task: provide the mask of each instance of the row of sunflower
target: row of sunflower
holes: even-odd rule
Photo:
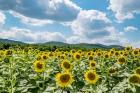
[[[21,49],[17,49],[1,50],[0,53],[0,93],[58,93],[62,92],[73,93],[125,93],[139,93],[140,91],[140,49],[132,49],[132,47],[127,47],[123,50],[118,50],[114,49],[106,50],[94,50],[84,51],[80,50],[62,51],[56,50],[52,52],[53,51],[38,51],[40,50],[30,48],[25,50]]]

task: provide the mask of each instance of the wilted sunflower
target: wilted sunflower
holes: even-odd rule
[[[74,53],[74,59],[76,60],[80,60],[81,58],[81,57],[80,53],[76,52],[78,53]]]
[[[34,65],[34,70],[37,72],[43,72],[45,69],[45,63],[41,61],[36,61],[32,64]]]
[[[56,78],[55,81],[56,79],[56,84],[61,87],[63,88],[68,87],[72,84],[73,80],[74,82],[73,75],[72,74],[68,72],[63,72],[65,73],[58,73],[55,78]]]
[[[98,81],[99,77],[94,70],[88,70],[84,75],[85,79],[88,84],[94,84]]]
[[[135,69],[135,73],[139,75],[140,75],[140,67],[138,67]]]
[[[120,64],[124,64],[126,62],[126,58],[123,56],[122,56],[118,58],[117,62]]]
[[[62,69],[67,70],[73,69],[72,68],[72,67],[71,63],[67,60],[63,60],[61,64]]]
[[[91,69],[95,69],[96,65],[96,62],[94,61],[90,61],[89,64],[89,68]]]
[[[129,81],[130,83],[135,85],[140,84],[140,75],[134,74],[133,75],[129,77]]]

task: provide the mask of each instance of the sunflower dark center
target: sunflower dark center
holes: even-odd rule
[[[125,58],[119,58],[119,62],[125,62]]]
[[[39,63],[37,63],[37,67],[38,69],[42,69],[43,68],[43,64]]]
[[[60,78],[61,82],[63,83],[67,83],[70,79],[70,75],[68,74],[63,74],[65,75],[61,75]]]
[[[47,55],[46,57],[44,54],[43,59],[47,59]]]
[[[94,80],[95,78],[95,74],[90,72],[91,73],[87,73],[89,74],[87,75],[90,80]]]
[[[66,69],[69,69],[70,68],[70,64],[68,62],[64,62],[63,65]]]
[[[138,54],[138,51],[134,51],[134,54]]]
[[[138,69],[136,69],[136,73],[140,75],[140,68]]]
[[[76,58],[79,59],[80,59],[80,55],[76,55]]]
[[[91,66],[94,67],[95,65],[95,63],[91,63]]]
[[[110,57],[106,54],[105,57],[106,58]]]
[[[140,78],[138,76],[134,75],[135,76],[130,77],[129,81],[132,83],[140,83]]]
[[[116,70],[114,69],[109,69],[109,73],[111,74],[116,72]]]
[[[93,57],[91,56],[90,55],[89,60],[93,60]]]

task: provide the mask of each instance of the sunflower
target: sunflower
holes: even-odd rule
[[[61,66],[64,70],[68,70],[72,69],[72,67],[71,63],[67,60],[63,60],[61,64]]]
[[[43,60],[45,60],[49,57],[45,54],[42,54],[41,56]]]
[[[94,59],[94,58],[91,54],[88,58],[89,61],[90,59],[90,61]]]
[[[108,73],[109,75],[113,75],[116,74],[117,70],[117,68],[114,68],[112,67],[108,69]]]
[[[45,69],[45,63],[41,61],[36,61],[32,64],[34,65],[34,70],[37,72],[43,72]]]
[[[6,50],[5,53],[5,55],[10,56],[12,55],[13,51],[11,50]]]
[[[135,49],[137,50],[133,50],[132,54],[135,56],[138,56],[139,54],[139,50]]]
[[[140,75],[134,74],[133,75],[129,77],[129,81],[130,83],[135,85],[140,84]]]
[[[94,61],[90,61],[89,63],[89,67],[90,69],[94,69],[96,66],[96,62]]]
[[[64,87],[69,87],[72,83],[74,81],[73,76],[70,72],[65,72],[63,73],[58,73],[55,78],[56,82],[56,83],[59,87],[66,88]]]
[[[139,75],[140,75],[140,67],[138,67],[135,69],[135,73]]]
[[[109,58],[110,57],[108,53],[105,53],[104,56],[104,58]]]
[[[85,79],[88,84],[94,84],[98,81],[99,77],[94,70],[88,70],[84,75]]]
[[[127,46],[126,48],[125,46],[125,51],[130,51],[132,48],[132,46]]]
[[[91,54],[91,52],[87,52],[87,56],[90,56]]]
[[[119,56],[120,55],[119,51],[115,51],[115,56]]]
[[[111,49],[110,51],[110,55],[114,55],[115,51],[115,49]]]
[[[97,52],[97,56],[99,57],[103,54],[101,52]]]
[[[123,55],[123,56],[127,57],[128,56],[128,52],[124,52]]]
[[[81,57],[80,53],[76,52],[75,54],[74,52],[74,59],[79,60],[81,59]]]
[[[69,52],[72,54],[76,52],[76,51],[74,49]]]
[[[36,60],[42,60],[42,59],[41,55],[37,55]]]
[[[124,56],[120,56],[122,57],[119,57],[117,62],[120,64],[124,64],[126,62],[126,58]]]
[[[51,52],[47,55],[50,57],[53,57],[53,55],[54,57],[53,52]]]
[[[65,59],[66,57],[64,54],[62,55],[60,55],[60,59]]]

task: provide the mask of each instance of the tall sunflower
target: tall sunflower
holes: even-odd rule
[[[98,81],[99,77],[94,70],[88,70],[84,75],[85,79],[88,84],[94,84]]]
[[[112,67],[108,69],[108,74],[112,76],[113,75],[115,75],[118,70],[117,68]]]
[[[89,55],[88,58],[89,61],[94,60],[94,59],[93,55]]]
[[[133,75],[129,77],[129,81],[130,83],[135,85],[140,84],[140,75],[134,74]]]
[[[63,73],[58,73],[55,78],[56,82],[56,83],[59,87],[66,88],[64,87],[69,87],[72,83],[74,81],[73,76],[70,72],[65,72]]]
[[[74,59],[76,60],[80,60],[81,58],[81,54],[77,52],[75,53],[74,54]]]
[[[72,68],[72,67],[71,63],[67,60],[63,60],[61,64],[62,69],[67,70],[71,70]]]
[[[140,50],[137,49],[133,50],[132,54],[135,56],[138,56],[139,55],[139,51]]]
[[[135,69],[135,73],[139,75],[140,75],[140,67],[138,67]]]
[[[34,70],[37,72],[43,72],[45,69],[45,63],[41,61],[36,61],[32,64],[34,65]]]
[[[91,69],[95,69],[96,67],[96,62],[94,61],[90,61],[89,64],[89,68]]]
[[[126,62],[126,58],[124,56],[120,56],[122,57],[119,57],[117,61],[119,65],[120,64],[124,64]]]

